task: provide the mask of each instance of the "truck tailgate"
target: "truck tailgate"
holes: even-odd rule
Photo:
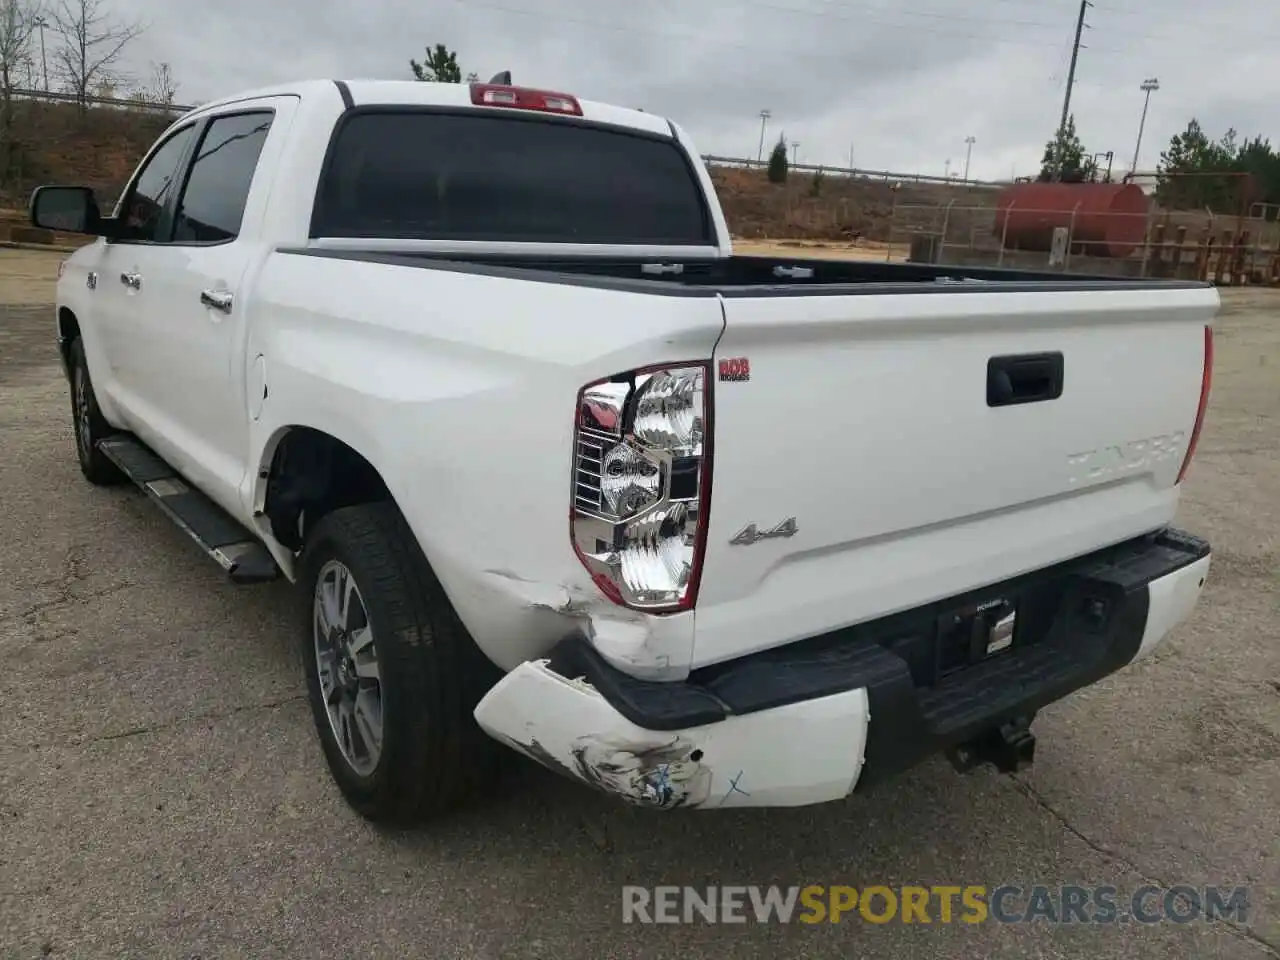
[[[1029,291],[971,290],[862,294],[725,296],[726,327],[715,354],[713,483],[707,543],[697,609],[693,667],[706,665],[932,602],[1052,564],[1157,529],[1174,519],[1178,478],[1196,424],[1210,325],[1220,299],[1208,287],[1126,288]]]

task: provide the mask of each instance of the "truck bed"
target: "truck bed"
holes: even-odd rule
[[[370,249],[324,246],[281,249],[281,253],[304,253],[310,255],[547,282],[574,283],[640,292],[713,296],[796,296],[909,293],[990,289],[996,283],[1000,290],[1033,292],[1202,288],[1210,285],[1199,281],[1085,275],[1017,269],[835,259],[738,256],[707,258],[658,259],[646,256],[617,257],[588,255],[550,257],[536,254],[522,255],[403,249]]]

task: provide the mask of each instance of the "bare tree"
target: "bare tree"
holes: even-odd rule
[[[33,55],[27,55],[16,61],[14,73],[10,76],[14,89],[31,90],[39,90],[43,89],[40,79],[40,68],[39,63]]]
[[[31,46],[39,11],[33,0],[0,0],[0,179],[6,179],[12,167],[14,114],[13,107],[13,91],[29,81],[32,61]]]
[[[56,55],[58,69],[69,91],[76,96],[82,113],[86,108],[89,92],[99,87],[118,87],[122,79],[114,67],[128,44],[147,28],[139,21],[119,21],[104,8],[102,0],[57,0],[51,14],[54,27],[62,41]]]
[[[149,82],[135,91],[131,98],[143,103],[172,106],[175,101],[179,85],[174,77],[171,66],[168,62],[152,63]]]

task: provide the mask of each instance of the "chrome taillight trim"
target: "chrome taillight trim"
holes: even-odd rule
[[[572,548],[599,587],[613,602],[632,609],[659,614],[690,610],[695,606],[705,548],[710,486],[710,426],[712,407],[710,364],[706,361],[687,361],[660,365],[594,382],[580,389],[575,415],[570,531]],[[638,476],[656,477],[652,501],[636,504],[634,512],[626,505],[634,487],[620,494],[606,491],[608,473],[620,445],[629,448],[628,459],[651,462],[658,472]],[[651,423],[641,431],[649,442],[643,442],[634,428],[637,402],[646,399],[642,390],[664,374],[670,375],[649,417],[662,419],[671,397],[683,394],[690,409],[669,411],[684,427],[664,434],[660,423]],[[695,488],[690,494],[672,471],[676,458],[697,471]],[[674,484],[681,496],[672,497]]]

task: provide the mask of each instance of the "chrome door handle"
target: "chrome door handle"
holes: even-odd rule
[[[217,292],[209,290],[203,290],[200,295],[200,301],[205,306],[227,314],[231,313],[234,300],[233,295],[228,292]]]
[[[134,273],[122,273],[120,276],[121,283],[134,290],[141,290],[142,278],[140,274]]]

